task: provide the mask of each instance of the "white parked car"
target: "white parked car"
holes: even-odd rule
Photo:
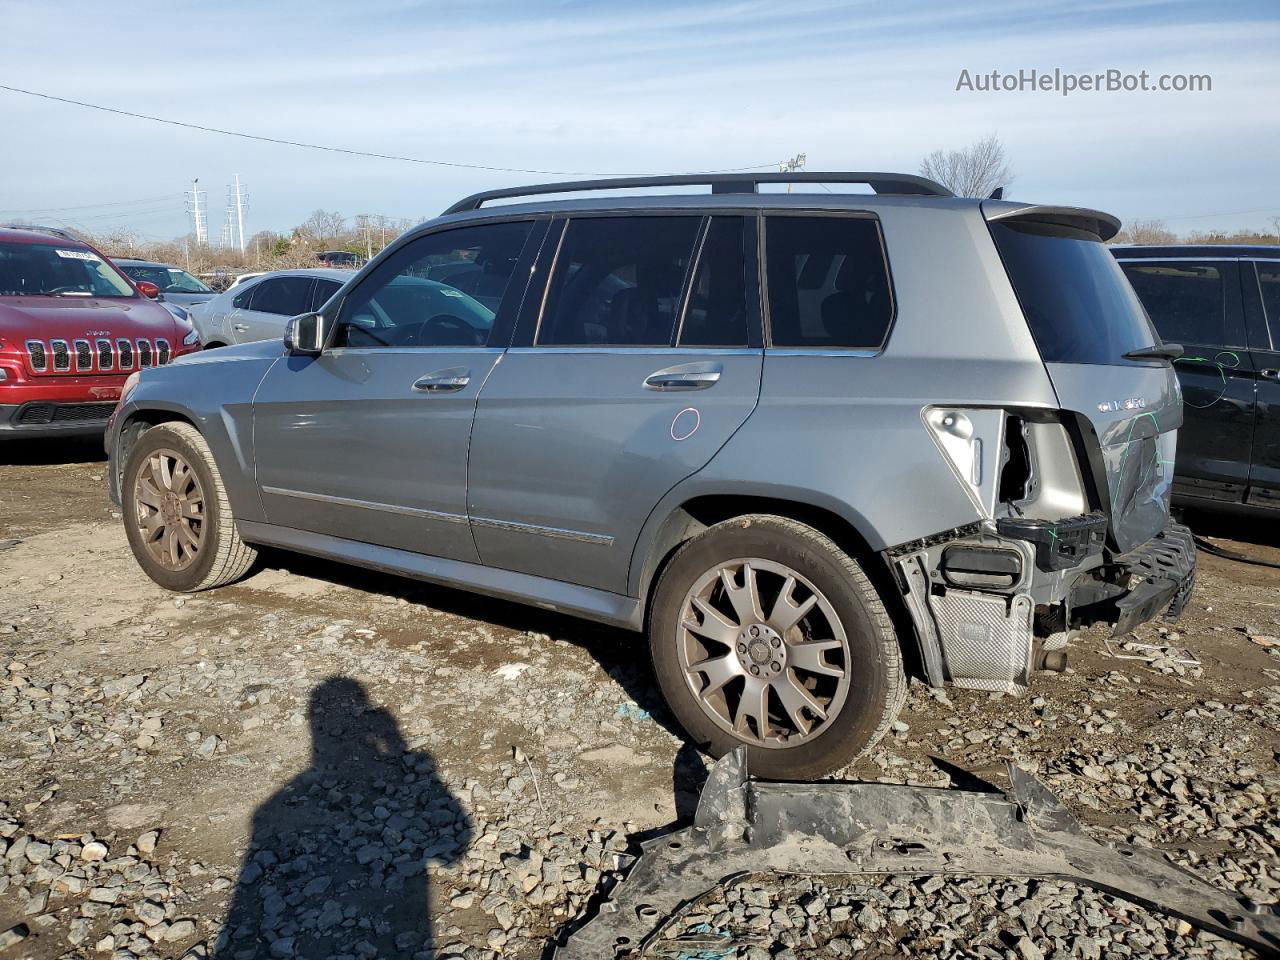
[[[238,284],[216,297],[192,309],[190,319],[206,349],[246,342],[282,338],[287,322],[291,317],[319,309],[354,275],[353,271],[329,268],[315,268],[266,273]]]

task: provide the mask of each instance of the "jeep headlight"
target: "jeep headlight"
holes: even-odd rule
[[[182,344],[186,346],[192,346],[198,344],[200,339],[197,331],[193,326],[182,338]]]

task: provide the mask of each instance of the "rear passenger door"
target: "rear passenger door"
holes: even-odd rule
[[[309,310],[314,278],[303,275],[285,275],[265,279],[255,286],[247,309],[238,309],[231,319],[231,333],[237,343],[282,338],[288,319]]]
[[[1242,287],[1249,330],[1251,353],[1257,377],[1257,404],[1248,503],[1280,508],[1280,257],[1273,259],[1241,260]]]
[[[1186,353],[1174,363],[1183,390],[1184,422],[1178,433],[1174,489],[1176,495],[1228,502],[1242,502],[1248,484],[1255,409],[1255,379],[1247,346],[1242,312],[1238,266],[1234,258],[1120,258],[1120,263],[1164,342],[1183,344]]]
[[[536,274],[548,279],[530,291],[513,346],[487,380],[479,398],[469,461],[468,503],[473,532],[482,561],[488,565],[624,594],[632,549],[649,512],[674,485],[705,465],[750,415],[758,399],[762,361],[755,217],[740,215],[579,216],[552,224]]]

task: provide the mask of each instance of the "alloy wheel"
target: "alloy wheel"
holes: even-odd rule
[[[158,449],[150,454],[138,472],[134,488],[136,520],[143,544],[149,555],[166,570],[178,571],[189,567],[199,556],[205,532],[205,496],[196,472],[182,455],[170,449]]]
[[[696,579],[681,605],[678,652],[684,676],[701,709],[721,728],[751,745],[769,748],[791,748],[820,734],[841,711],[850,686],[850,648],[846,631],[831,603],[811,581],[784,564],[757,558],[739,558],[719,564]]]

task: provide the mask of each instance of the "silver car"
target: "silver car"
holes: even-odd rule
[[[657,682],[694,743],[717,755],[745,743],[753,769],[768,777],[814,778],[846,764],[890,728],[913,672],[930,684],[1021,694],[1036,670],[1061,670],[1073,635],[1095,622],[1123,632],[1161,613],[1176,618],[1190,594],[1196,557],[1189,533],[1169,520],[1170,480],[1182,405],[1171,363],[1180,348],[1161,343],[1104,242],[1119,229],[1114,217],[1085,209],[955,197],[933,182],[902,174],[819,174],[605,180],[494,191],[470,197],[397,240],[323,305],[293,319],[280,338],[195,356],[140,374],[109,426],[110,480],[136,560],[157,583],[182,592],[217,587],[246,574],[260,545],[283,548],[511,599],[647,633]],[[711,193],[540,200],[540,195],[710,183]],[[875,193],[759,193],[761,183],[868,183]]]
[[[319,309],[354,275],[353,271],[328,268],[315,268],[262,273],[234,285],[224,292],[191,308],[190,319],[200,336],[201,343],[208,348],[266,339],[280,340],[289,319],[295,315]]]

